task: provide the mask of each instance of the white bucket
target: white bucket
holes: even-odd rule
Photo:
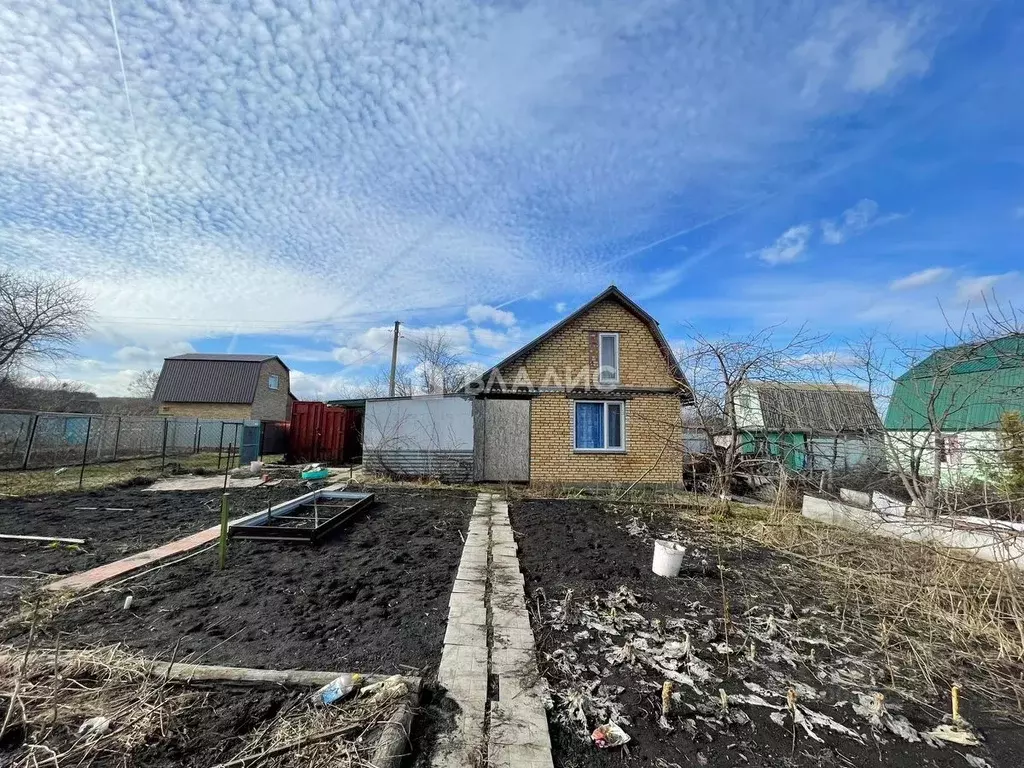
[[[656,575],[672,578],[678,576],[686,549],[680,544],[673,542],[661,540],[655,542],[652,570]]]

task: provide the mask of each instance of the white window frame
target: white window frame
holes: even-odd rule
[[[620,381],[620,334],[616,332],[598,333],[598,384],[618,384]],[[612,366],[607,366],[603,358],[603,339],[607,337],[613,338],[615,342],[614,376],[610,378],[605,378],[605,368]]]
[[[591,453],[625,453],[627,444],[626,429],[626,402],[622,400],[574,400],[572,404],[573,424],[572,434],[573,448],[574,452]],[[576,442],[577,436],[576,426],[577,414],[576,408],[580,404],[599,404],[603,406],[602,418],[604,427],[603,431],[604,447],[597,448],[593,447],[579,447]],[[608,447],[609,433],[609,405],[619,405],[619,422],[620,428],[619,433],[621,446]]]
[[[268,390],[276,391],[280,389],[280,376],[278,375],[272,374],[268,376]]]

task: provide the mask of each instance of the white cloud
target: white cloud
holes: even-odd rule
[[[290,390],[298,399],[311,399],[318,400],[339,399],[357,395],[360,382],[340,375],[310,373],[299,370],[294,369],[290,370]]]
[[[561,314],[565,314],[568,309],[568,304],[565,302],[557,302],[553,308],[556,313]]]
[[[835,98],[834,91],[862,94],[887,89],[905,79],[922,76],[928,70],[931,55],[928,24],[921,14],[900,15],[878,5],[854,0],[835,7],[817,22],[811,34],[793,50],[794,59],[806,67],[803,94],[805,98]]]
[[[134,346],[126,346],[119,349],[113,354],[113,358],[119,363],[141,369],[161,369],[165,358],[195,352],[193,345],[184,341],[179,341],[152,347],[145,348]]]
[[[491,306],[478,304],[470,307],[467,311],[467,317],[473,322],[479,324],[489,323],[497,325],[512,326],[516,323],[516,315],[510,311],[498,309]]]
[[[334,359],[377,352],[376,340],[349,338],[399,317],[421,326],[447,323],[468,304],[494,308],[509,297],[584,279],[633,242],[665,236],[664,204],[684,222],[706,222],[766,193],[799,180],[804,160],[821,158],[820,121],[855,108],[876,82],[891,86],[916,71],[912,60],[938,35],[910,12],[857,5],[838,22],[828,4],[780,4],[768,14],[743,4],[707,4],[701,11],[665,0],[571,4],[556,0],[493,5],[467,0],[441,0],[426,14],[415,4],[384,0],[353,11],[350,3],[246,2],[201,4],[185,13],[174,3],[120,3],[119,26],[138,132],[129,121],[106,3],[12,0],[0,7],[0,211],[0,249],[7,267],[47,272],[57,264],[94,295],[98,315],[94,340],[143,349],[206,338],[270,337],[311,349],[321,341]],[[788,55],[804,45],[824,63],[824,87],[810,95],[805,82],[815,60]],[[843,100],[826,94],[825,85],[845,82]]]
[[[889,285],[890,289],[895,291],[908,290],[914,289],[934,284],[943,281],[952,274],[952,270],[944,267],[931,267],[907,275],[892,281]]]
[[[851,237],[860,234],[873,227],[901,218],[902,214],[893,214],[879,215],[879,206],[875,201],[868,199],[862,199],[856,204],[842,213],[838,220],[821,220],[823,243],[834,245],[839,244]]]
[[[1010,272],[1002,274],[986,275],[962,279],[957,281],[955,299],[957,303],[961,304],[991,302],[997,298],[995,290],[998,284],[1016,277],[1018,273],[1014,272]]]
[[[772,245],[759,250],[753,254],[769,265],[776,265],[796,261],[805,251],[812,231],[809,225],[804,224],[792,227],[782,234]]]
[[[332,350],[330,354],[333,360],[344,366],[352,366],[367,365],[391,359],[390,344],[386,350],[380,347],[368,349],[345,347],[338,347]]]
[[[485,328],[474,328],[472,332],[476,343],[490,350],[505,350],[513,347],[518,346],[521,336],[518,330],[514,329],[508,332],[497,331]]]

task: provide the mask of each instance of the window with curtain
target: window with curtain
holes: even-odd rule
[[[619,379],[619,335],[615,333],[604,333],[599,335],[599,383],[617,383]]]
[[[596,450],[620,451],[624,449],[623,403],[619,401],[598,402],[594,401],[580,401],[575,404],[575,449],[580,450]]]

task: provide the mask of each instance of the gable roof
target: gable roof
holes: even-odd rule
[[[993,429],[998,427],[1003,413],[1010,411],[1024,411],[1024,334],[1014,334],[982,343],[957,345],[938,350],[897,378],[884,423],[889,430],[930,430],[934,428],[952,431]]]
[[[617,301],[646,325],[652,334],[674,379],[679,382],[681,391],[689,388],[681,368],[656,320],[614,285],[610,285],[607,289],[551,327],[546,331],[480,375],[476,380],[485,381],[495,372],[523,357],[581,316],[585,314],[606,299],[612,299]]]
[[[166,358],[152,398],[158,402],[172,402],[250,404],[255,398],[262,364],[270,360],[277,360],[288,370],[282,361],[274,355],[242,355],[187,354]]]
[[[287,369],[287,367],[280,358],[275,355],[241,354],[218,354],[196,353],[188,353],[164,359],[169,360],[190,360],[207,361],[230,362],[263,362],[275,359],[283,366]]]
[[[794,383],[749,381],[747,385],[756,390],[765,431],[791,431],[833,433],[846,431],[881,430],[882,424],[869,391],[856,386],[839,384]]]

